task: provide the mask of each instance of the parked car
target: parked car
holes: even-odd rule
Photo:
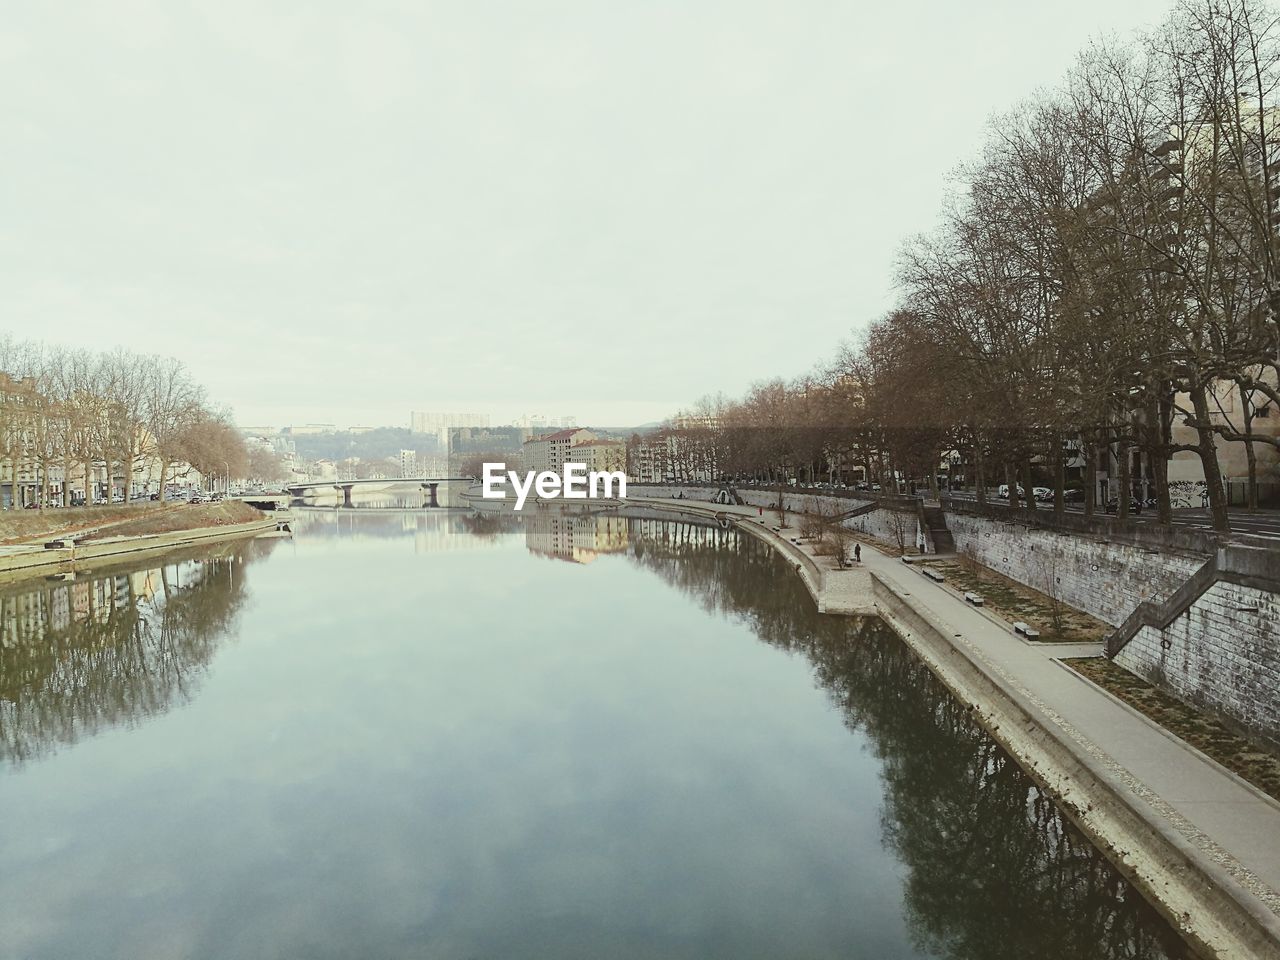
[[[1085,491],[1081,489],[1069,489],[1064,492],[1064,501],[1068,503],[1083,503],[1085,499]]]
[[[1010,499],[1009,486],[1006,484],[1002,484],[998,487],[997,496],[1002,499]],[[1025,490],[1019,484],[1017,487],[1017,493],[1020,499],[1025,497]]]
[[[1051,501],[1054,497],[1054,492],[1051,488],[1043,487],[1033,487],[1033,495],[1036,500],[1042,502]]]
[[[1143,508],[1143,502],[1133,497],[1129,498],[1129,511],[1133,514],[1140,514]],[[1119,498],[1113,498],[1105,504],[1105,512],[1108,514],[1118,513],[1119,502]]]

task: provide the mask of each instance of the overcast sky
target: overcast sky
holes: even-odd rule
[[[901,239],[932,224],[953,168],[977,149],[987,117],[1059,78],[1090,37],[1109,30],[1124,35],[1164,17],[1168,0],[861,3],[812,0],[333,2],[7,2],[0,23],[0,326],[34,338],[179,356],[244,425],[325,422],[407,425],[408,410],[481,410],[503,420],[528,412],[614,425],[656,420],[707,392],[741,393],[754,379],[801,373],[891,304],[893,252]]]

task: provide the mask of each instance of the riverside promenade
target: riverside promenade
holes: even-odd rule
[[[110,537],[82,542],[71,536],[52,535],[42,540],[0,546],[0,581],[7,582],[17,579],[74,571],[81,566],[122,556],[163,551],[199,543],[244,537],[260,536],[278,530],[277,518],[267,517],[241,523],[197,527],[153,534]]]
[[[918,569],[863,543],[861,568],[852,573],[820,568],[831,559],[816,557],[801,539],[796,519],[773,510],[690,501],[637,498],[628,502],[728,520],[769,542],[793,561],[821,610],[861,612],[870,586],[872,611],[889,622],[957,697],[968,703],[989,731],[1058,801],[1061,808],[1203,953],[1209,956],[1280,958],[1280,804],[1064,665],[1063,658],[1101,655],[1101,644],[1036,644],[1016,635],[1010,624],[989,611],[969,605],[955,588],[929,580]]]

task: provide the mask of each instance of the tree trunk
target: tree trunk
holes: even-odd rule
[[[985,463],[983,459],[980,445],[975,439],[972,456],[975,473],[975,491],[978,505],[987,505],[987,494],[985,472]]]
[[[1091,438],[1083,441],[1084,463],[1084,499],[1083,506],[1085,519],[1092,519],[1095,513],[1097,489],[1097,447]]]
[[[1008,502],[1011,510],[1017,510],[1020,504],[1020,499],[1018,493],[1018,481],[1017,472],[1015,466],[1012,462],[1006,462],[1005,467],[1006,482],[1008,489]]]
[[[1156,402],[1155,417],[1152,428],[1154,434],[1151,449],[1151,465],[1156,491],[1157,522],[1167,527],[1172,524],[1172,516],[1168,485],[1168,450],[1171,408],[1163,396]]]
[[[1256,512],[1258,507],[1257,460],[1252,434],[1253,414],[1248,392],[1242,383],[1239,387],[1239,394],[1241,402],[1244,421],[1244,432],[1247,438],[1244,442],[1247,461],[1247,481],[1246,506],[1249,512]]]
[[[1053,511],[1055,518],[1061,518],[1065,511],[1065,464],[1063,439],[1061,435],[1054,433],[1052,440],[1054,447],[1054,492]]]
[[[1025,458],[1022,463],[1023,485],[1023,492],[1026,502],[1028,511],[1033,512],[1037,511],[1037,503],[1034,494],[1034,490],[1032,468],[1030,458]]]
[[[1206,390],[1203,384],[1198,383],[1189,391],[1195,413],[1198,438],[1198,449],[1206,482],[1212,521],[1215,532],[1226,533],[1231,531],[1221,472],[1217,457],[1214,433],[1212,428]]]
[[[1128,441],[1122,438],[1118,438],[1116,446],[1116,455],[1119,477],[1119,491],[1117,497],[1117,518],[1122,521],[1129,520],[1129,508],[1131,481],[1131,456]]]

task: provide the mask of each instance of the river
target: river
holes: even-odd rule
[[[1177,937],[878,620],[822,617],[784,563],[750,537],[682,523],[536,512],[524,519],[433,511],[300,510],[293,539],[241,542],[83,574],[74,582],[32,581],[0,588],[0,960],[193,958],[926,958],[1159,958],[1187,956]]]

